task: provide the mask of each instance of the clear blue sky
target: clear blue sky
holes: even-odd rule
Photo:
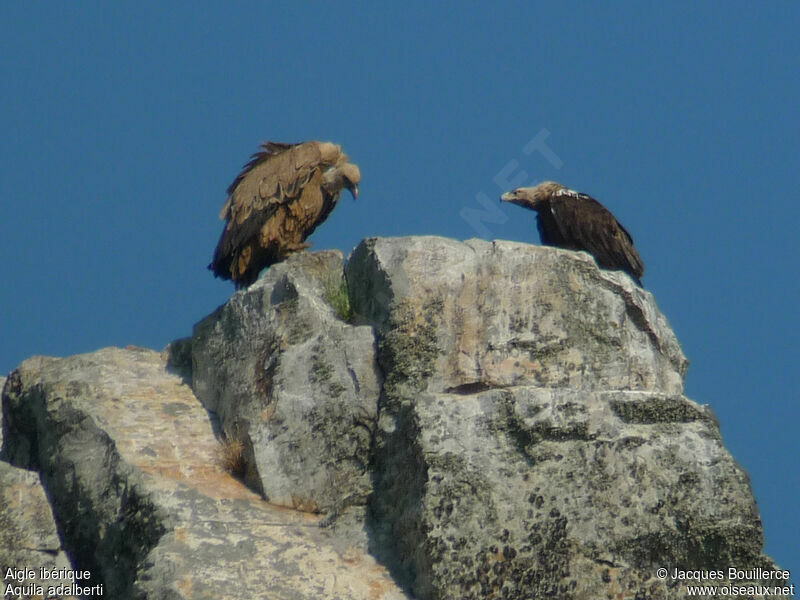
[[[766,531],[766,550],[783,568],[799,568],[798,359],[800,110],[800,3],[769,2],[474,3],[384,3],[8,2],[0,10],[0,308],[0,371],[6,373],[32,354],[65,355],[130,344],[160,349],[228,298],[234,289],[205,270],[222,227],[217,215],[227,186],[260,141],[331,140],[341,144],[363,171],[358,201],[345,194],[328,222],[313,235],[314,248],[350,250],[362,237],[434,234],[462,239],[480,237],[538,242],[532,214],[496,202],[504,180],[526,173],[526,184],[552,178],[591,194],[608,206],[631,232],[646,265],[644,282],[670,321],[691,363],[685,393],[697,402],[710,404],[720,420],[725,444],[750,474]],[[480,194],[492,200],[481,220],[469,211],[485,211]]]

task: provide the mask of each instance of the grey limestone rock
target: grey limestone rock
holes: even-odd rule
[[[0,462],[0,593],[6,597],[19,597],[13,590],[35,592],[38,585],[45,595],[51,586],[70,585],[71,581],[57,574],[73,568],[61,544],[52,511],[37,473]],[[63,595],[59,598],[74,598],[72,594]],[[42,569],[47,573],[47,577],[42,577]],[[57,572],[55,578],[50,574]]]
[[[198,397],[208,409],[217,413],[227,436],[242,439],[247,450],[247,483],[272,503],[313,512],[338,512],[348,505],[364,505],[370,489],[369,461],[373,434],[376,426],[381,379],[375,356],[375,340],[372,327],[350,325],[338,317],[325,295],[339,290],[342,279],[342,255],[336,251],[297,254],[267,270],[255,284],[234,294],[223,307],[196,325],[192,341],[193,387]]]
[[[374,496],[371,505],[376,546],[395,574],[419,598],[445,599],[492,598],[595,598],[682,598],[685,592],[677,583],[656,578],[657,568],[712,569],[734,566],[775,566],[762,554],[761,526],[747,477],[722,445],[713,413],[680,395],[687,362],[652,297],[623,274],[599,270],[587,254],[514,243],[419,238],[367,239],[353,251],[345,269],[356,317],[376,326],[385,381],[376,447]]]
[[[686,597],[685,581],[659,577],[658,570],[776,569],[763,550],[762,528],[746,474],[724,448],[713,412],[682,395],[687,361],[651,294],[620,273],[600,270],[587,254],[501,241],[413,237],[365,239],[344,263],[338,252],[300,253],[275,266],[196,326],[192,337],[173,342],[162,354],[138,348],[110,349],[62,359],[33,357],[14,370],[4,388],[0,517],[12,525],[0,529],[0,559],[37,562],[12,552],[35,546],[63,564],[62,545],[75,569],[89,569],[108,597],[124,600],[221,598],[419,600],[564,598],[675,599]],[[245,485],[219,464],[224,439],[242,442]],[[340,307],[343,273],[352,314]],[[777,584],[755,573],[751,582],[771,586]],[[20,493],[32,498],[20,514]]]
[[[35,586],[40,586],[45,594],[51,586],[69,585],[69,581],[60,577],[49,577],[53,570],[72,569],[71,565],[61,545],[52,511],[37,473],[13,466],[0,460],[0,584],[0,593],[5,597],[18,597],[14,590],[36,591]],[[3,417],[0,411],[0,448],[2,444]],[[8,378],[0,377],[0,391]],[[42,578],[42,569],[49,575]],[[63,598],[74,598],[70,594]]]
[[[557,388],[657,390],[681,394],[687,362],[665,318],[656,307],[651,294],[635,285],[624,273],[599,270],[588,254],[511,242],[472,240],[463,243],[439,237],[368,238],[353,251],[346,268],[353,309],[359,317],[390,333],[383,338],[382,360],[393,378],[424,377],[428,391],[468,390],[526,384]],[[402,345],[413,339],[414,345]]]
[[[362,547],[339,542],[317,526],[319,518],[268,504],[225,471],[217,462],[219,445],[206,412],[179,374],[170,372],[168,358],[150,350],[110,348],[62,359],[35,357],[23,362],[12,374],[4,395],[7,457],[13,464],[39,470],[67,549],[77,568],[89,570],[95,581],[104,584],[102,597],[122,600],[274,598],[278,600],[308,600],[324,598],[395,600],[403,597],[385,571]]]

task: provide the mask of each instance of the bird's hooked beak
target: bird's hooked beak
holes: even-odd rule
[[[522,207],[536,210],[536,204],[529,196],[527,188],[517,188],[517,189],[507,192],[500,196],[500,202],[508,202]]]
[[[500,195],[500,202],[513,202],[518,199],[517,190],[513,190]]]
[[[358,192],[359,194],[358,186],[357,184],[353,184],[348,188],[351,193],[354,200],[358,199]]]

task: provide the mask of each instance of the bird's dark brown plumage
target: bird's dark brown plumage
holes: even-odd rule
[[[304,240],[325,220],[336,205],[342,189],[347,188],[357,198],[360,173],[357,166],[350,162],[339,146],[326,142],[313,141],[296,144],[266,142],[244,167],[227,190],[228,196],[219,215],[226,223],[209,267],[217,277],[232,280],[238,289],[253,283],[262,269],[284,259],[290,254],[308,247]]]
[[[544,182],[534,187],[518,188],[501,196],[501,201],[510,202],[537,212],[537,224],[543,244],[569,249],[587,251],[594,257],[599,266],[608,269],[625,271],[641,286],[640,279],[644,272],[644,265],[633,244],[632,238],[627,231],[606,208],[589,195],[577,192],[555,182]]]

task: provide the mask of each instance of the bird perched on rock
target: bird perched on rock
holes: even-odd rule
[[[518,188],[501,196],[501,201],[508,202],[536,211],[538,229],[543,244],[567,249],[588,251],[601,268],[626,271],[640,286],[644,268],[643,262],[634,247],[632,238],[627,231],[606,208],[589,195],[572,190],[556,182],[548,181],[533,187]]]
[[[208,268],[218,277],[232,280],[237,288],[246,287],[256,280],[261,269],[283,260],[290,254],[310,247],[304,241],[329,215],[337,203],[342,189],[346,188],[357,199],[360,172],[357,166],[350,162],[339,146],[329,142],[310,141],[296,144],[266,142],[244,167],[227,190],[227,198],[220,212],[220,217],[226,224]]]

